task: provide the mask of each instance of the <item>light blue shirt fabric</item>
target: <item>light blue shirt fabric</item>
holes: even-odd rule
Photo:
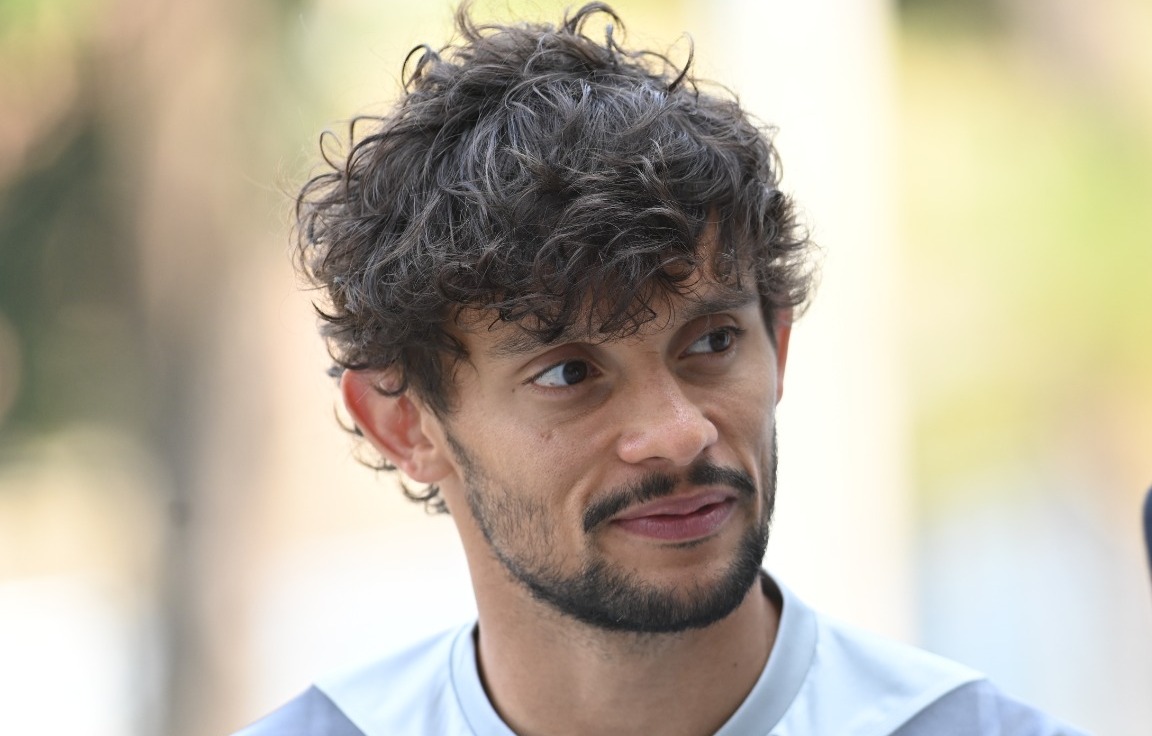
[[[1082,732],[1060,724],[1043,713],[1005,696],[974,670],[915,648],[891,642],[816,614],[786,588],[764,576],[764,591],[781,604],[780,627],[769,660],[749,695],[715,736],[1054,736],[1083,736]],[[253,736],[515,736],[488,701],[477,667],[474,622],[426,640],[385,659],[325,679],[280,710],[235,736]]]

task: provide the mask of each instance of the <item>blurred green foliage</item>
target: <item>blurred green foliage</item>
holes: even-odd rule
[[[985,33],[1003,28],[1005,21],[1002,4],[996,0],[896,0],[895,4],[897,12],[905,24],[916,25],[925,30],[950,34],[961,33]]]
[[[103,3],[78,0],[5,0],[0,3],[0,58],[9,72],[1,81],[10,103],[6,112],[16,137],[9,136],[8,167],[0,178],[0,313],[14,333],[19,374],[0,378],[19,381],[13,404],[0,419],[0,447],[9,448],[15,440],[83,421],[130,425],[139,420],[141,402],[132,398],[145,382],[143,333],[137,301],[137,269],[132,214],[123,177],[126,173],[112,145],[111,124],[98,101],[87,36]]]
[[[144,351],[138,306],[131,219],[99,117],[91,110],[75,109],[61,127],[48,135],[43,154],[0,191],[0,309],[15,328],[20,349],[22,384],[15,403],[0,430],[0,442],[12,436],[51,430],[73,421],[93,421],[131,424],[141,409],[132,394],[142,387]]]
[[[1038,478],[1072,462],[1104,463],[1087,439],[1106,436],[1114,445],[1109,460],[1138,474],[1138,448],[1152,443],[1142,409],[1152,404],[1152,197],[1152,137],[1138,113],[1094,87],[1080,86],[993,37],[976,35],[944,41],[915,25],[904,26],[901,61],[906,254],[910,280],[910,355],[919,486],[930,492],[965,486],[963,479],[1022,466]],[[1079,437],[1078,458],[1064,457]]]
[[[0,48],[8,46],[34,47],[56,39],[72,39],[92,26],[94,20],[107,4],[99,0],[0,0]]]

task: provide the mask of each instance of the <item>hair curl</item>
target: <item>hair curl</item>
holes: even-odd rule
[[[655,315],[654,301],[685,290],[700,263],[701,235],[712,224],[718,237],[712,271],[727,280],[754,275],[765,316],[806,303],[812,282],[808,236],[798,227],[792,203],[778,188],[780,167],[773,145],[728,92],[706,93],[690,74],[692,58],[678,68],[665,54],[621,47],[613,30],[622,23],[610,6],[598,2],[585,5],[558,24],[477,25],[463,5],[455,14],[459,41],[439,51],[417,46],[404,62],[404,96],[388,115],[352,120],[347,155],[329,155],[327,133],[320,143],[327,168],[305,183],[296,201],[297,254],[302,271],[325,292],[327,306],[317,308],[337,376],[344,370],[393,370],[397,381],[382,390],[396,395],[410,388],[439,416],[452,412],[452,366],[468,357],[463,345],[447,329],[465,308],[488,309],[497,321],[514,322],[549,343],[576,325],[606,338],[632,332]],[[436,486],[407,494],[443,511]],[[585,34],[590,17],[606,15],[603,42]]]

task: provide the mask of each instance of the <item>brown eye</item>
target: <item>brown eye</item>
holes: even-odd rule
[[[709,341],[709,346],[713,352],[720,352],[727,349],[731,344],[733,338],[731,332],[725,330],[711,333],[708,337]]]
[[[721,353],[727,351],[732,345],[738,333],[737,328],[727,327],[722,329],[714,330],[702,336],[690,345],[685,352],[686,355]]]
[[[583,381],[588,377],[590,371],[588,362],[580,360],[569,360],[551,367],[534,378],[533,383],[546,387],[562,387],[575,385]]]

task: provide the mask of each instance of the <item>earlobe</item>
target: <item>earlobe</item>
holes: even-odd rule
[[[380,386],[386,385],[387,375],[376,371],[345,370],[341,378],[340,387],[345,406],[353,420],[364,436],[386,459],[406,476],[419,483],[437,483],[451,471],[451,464],[447,462],[445,453],[424,430],[424,421],[429,410],[406,392],[396,395],[385,393]]]

